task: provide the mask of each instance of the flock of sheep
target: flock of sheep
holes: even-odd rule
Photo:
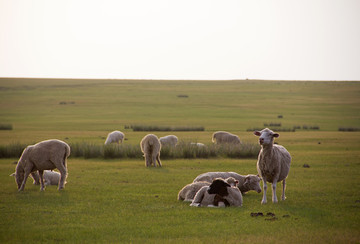
[[[190,206],[243,206],[242,194],[252,190],[261,193],[260,181],[262,180],[263,184],[263,195],[262,204],[266,203],[267,182],[272,183],[272,202],[277,203],[276,188],[277,182],[282,181],[282,195],[281,199],[285,201],[285,195],[286,179],[290,170],[291,157],[288,151],[282,146],[274,144],[274,139],[280,135],[266,128],[260,131],[255,131],[254,135],[259,136],[259,142],[261,149],[258,156],[257,167],[258,175],[241,175],[234,172],[207,172],[196,177],[193,182],[183,187],[178,194],[178,200],[187,201],[191,201]],[[68,144],[59,140],[53,139],[40,142],[25,148],[17,164],[14,175],[19,191],[23,191],[25,186],[26,181],[29,175],[34,179],[34,184],[40,184],[42,192],[46,185],[52,184],[57,185],[59,190],[64,189],[67,175],[67,159],[70,154],[70,148]],[[156,161],[161,168],[160,154],[161,146],[165,145],[176,146],[178,139],[175,135],[170,135],[159,138],[153,134],[148,134],[140,142],[141,151],[143,152],[146,166],[156,166]],[[222,131],[218,131],[213,134],[212,141],[218,144],[226,143],[237,144],[241,143],[239,137],[228,132]],[[125,137],[124,133],[117,131],[109,133],[104,144],[117,143],[122,143]],[[206,145],[200,143],[191,143],[197,146],[201,147]],[[60,173],[53,171],[56,167]]]

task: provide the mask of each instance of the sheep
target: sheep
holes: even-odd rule
[[[67,175],[67,158],[70,154],[70,149],[69,145],[62,141],[53,139],[40,142],[34,145],[27,146],[22,153],[15,170],[15,180],[17,184],[19,191],[23,191],[25,187],[26,181],[30,173],[37,171],[39,172],[41,191],[45,190],[45,188],[43,176],[44,170],[52,170],[56,168],[60,171],[61,176],[59,181],[59,185],[58,189],[60,190],[65,187],[65,182]]]
[[[109,133],[106,140],[104,144],[107,145],[111,143],[115,143],[119,144],[120,141],[122,143],[125,137],[124,133],[120,131],[115,130],[115,131]]]
[[[224,180],[220,178],[215,179],[209,186],[203,186],[196,194],[190,206],[242,206],[242,195],[238,187],[236,187],[237,182],[232,176]],[[235,186],[231,186],[228,182],[234,182]]]
[[[156,160],[161,168],[162,165],[160,160],[160,156],[161,144],[157,136],[153,134],[148,134],[142,139],[140,143],[141,151],[143,152],[145,159],[145,166],[148,167],[152,165],[153,164],[156,168]]]
[[[254,135],[259,136],[259,144],[261,145],[261,149],[258,156],[257,166],[258,174],[262,177],[263,185],[263,198],[261,202],[264,205],[267,201],[266,196],[267,186],[267,182],[272,183],[272,203],[277,203],[278,202],[276,194],[276,183],[282,181],[282,195],[281,199],[285,200],[286,179],[290,170],[291,158],[290,154],[284,147],[280,145],[274,144],[274,138],[278,138],[280,135],[267,128],[260,131],[254,131]]]
[[[178,138],[174,135],[166,135],[168,136],[160,137],[159,139],[162,146],[171,146],[175,147],[178,142]]]
[[[193,182],[203,181],[211,183],[212,182],[214,178],[221,178],[225,179],[229,177],[232,177],[236,179],[239,183],[238,182],[238,187],[240,190],[242,194],[244,194],[249,191],[253,190],[259,193],[261,192],[261,188],[260,183],[261,179],[259,176],[251,174],[244,176],[234,172],[208,172],[199,175],[195,178]]]
[[[212,138],[212,142],[218,144],[230,143],[231,144],[239,144],[241,143],[239,137],[236,135],[232,134],[228,132],[222,131],[218,131],[214,133],[213,132]]]
[[[61,175],[59,172],[48,170],[44,170],[43,177],[45,186],[52,185],[58,185]],[[40,180],[38,172],[33,172],[29,175],[33,178],[33,183],[34,185],[38,185],[40,184]],[[14,173],[9,176],[15,176],[15,173]],[[67,183],[65,180],[65,184]]]
[[[201,143],[199,143],[191,142],[190,145],[193,146],[197,146],[199,148],[205,148],[206,147],[205,144]]]
[[[191,202],[198,191],[204,186],[208,186],[211,184],[208,182],[194,182],[196,183],[191,183],[185,186],[179,191],[178,196],[178,200],[183,201],[189,201]]]

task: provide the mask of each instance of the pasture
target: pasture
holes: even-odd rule
[[[108,159],[98,158],[68,157],[68,174],[66,188],[59,192],[55,186],[48,186],[43,193],[29,178],[24,192],[18,193],[14,179],[8,175],[14,172],[16,157],[0,159],[0,243],[36,242],[99,243],[273,243],[360,243],[360,132],[338,132],[339,127],[360,128],[360,82],[262,81],[181,81],[105,80],[11,79],[1,78],[0,83],[0,124],[11,125],[11,129],[0,130],[0,146],[8,147],[13,144],[31,144],[45,139],[56,138],[71,143],[89,142],[95,145],[102,145],[108,132],[121,129],[126,135],[125,145],[138,145],[142,137],[150,132],[133,131],[127,126],[135,125],[187,127],[204,127],[204,131],[152,132],[160,137],[169,134],[176,134],[181,140],[211,144],[211,134],[218,130],[226,130],[238,135],[243,142],[257,144],[257,139],[250,130],[254,128],[264,128],[264,124],[275,124],[281,136],[276,141],[287,148],[292,156],[292,163],[287,182],[286,200],[277,204],[269,202],[265,205],[260,204],[262,194],[251,192],[245,194],[242,208],[195,208],[177,200],[177,192],[201,173],[209,171],[233,171],[243,174],[256,174],[256,158],[237,158],[219,157],[184,159],[162,159],[163,168],[145,168],[143,159],[135,158]],[[263,212],[265,216],[252,217],[251,213]],[[291,133],[287,129],[295,127],[300,128]],[[281,191],[278,186],[277,194],[279,198]],[[308,164],[311,168],[304,168],[303,164]],[[275,217],[265,215],[274,212]],[[267,197],[271,200],[271,189]]]

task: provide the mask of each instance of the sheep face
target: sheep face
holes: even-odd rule
[[[18,170],[15,172],[15,180],[17,184],[18,188],[19,190],[21,186],[24,179],[24,171]]]
[[[261,188],[260,184],[261,178],[257,176],[248,176],[245,178],[244,185],[245,187],[251,190],[253,190],[259,193],[261,193]]]
[[[266,128],[261,131],[256,131],[255,130],[254,135],[259,136],[259,144],[262,146],[272,145],[275,137],[276,138],[279,137],[279,134],[274,132],[271,130],[267,128]]]
[[[230,185],[223,180],[221,179],[215,179],[209,187],[208,192],[210,194],[217,194],[223,197],[228,195],[227,187],[231,187]]]

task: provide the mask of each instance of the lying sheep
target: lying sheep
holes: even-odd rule
[[[62,141],[54,139],[40,142],[34,145],[31,145],[25,148],[20,158],[16,167],[15,174],[15,179],[18,186],[19,191],[23,191],[25,187],[26,181],[30,173],[37,171],[39,172],[39,175],[41,187],[40,189],[42,192],[45,188],[44,182],[43,175],[44,170],[52,170],[56,168],[60,171],[61,176],[59,181],[59,185],[58,189],[60,190],[65,187],[65,182],[67,175],[67,158],[70,154],[70,149],[69,145]]]
[[[44,170],[43,174],[44,184],[45,186],[52,185],[58,185],[59,181],[61,176],[59,172],[48,170]],[[34,185],[38,185],[40,184],[40,180],[38,172],[33,172],[29,175],[33,178],[33,183]],[[15,173],[14,173],[9,176],[15,176]],[[65,180],[65,184],[67,183]]]
[[[198,175],[193,182],[203,181],[211,183],[212,182],[214,178],[220,178],[225,179],[229,177],[232,177],[236,179],[239,183],[238,182],[238,187],[240,190],[242,194],[243,194],[251,190],[253,190],[259,193],[261,192],[261,188],[260,183],[261,179],[259,176],[250,174],[245,176],[239,174],[234,172],[209,172]]]
[[[140,144],[141,150],[144,154],[146,167],[148,167],[152,165],[153,164],[156,168],[156,160],[161,168],[162,165],[160,159],[160,155],[161,145],[159,140],[157,136],[153,134],[148,134],[141,140]]]
[[[171,146],[175,147],[178,142],[178,138],[174,135],[170,135],[162,137],[159,138],[161,145],[162,146]]]
[[[205,148],[206,147],[205,144],[201,143],[199,143],[191,142],[190,145],[199,147],[200,148]]]
[[[124,133],[120,131],[116,131],[118,130],[112,132],[111,131],[108,135],[106,140],[104,144],[107,145],[111,143],[115,143],[119,144],[120,141],[122,143],[125,137]]]
[[[276,184],[281,181],[283,182],[282,193],[282,200],[285,200],[286,179],[288,175],[290,169],[291,157],[289,153],[283,146],[274,144],[274,138],[279,137],[279,134],[274,132],[267,128],[266,128],[261,131],[255,131],[253,135],[259,136],[259,144],[261,145],[261,149],[258,156],[257,167],[258,172],[262,178],[263,184],[263,198],[261,203],[264,204],[267,202],[266,196],[267,186],[267,182],[272,183],[272,200],[274,204],[278,202],[276,194]]]
[[[208,186],[212,183],[206,182],[194,182],[196,183],[192,183],[185,186],[179,191],[178,196],[178,200],[185,201],[192,201],[197,192],[204,186]]]
[[[242,195],[240,191],[236,185],[237,181],[234,178],[230,177],[225,180],[219,178],[215,179],[209,186],[205,186],[200,189],[196,194],[190,206],[242,206]],[[231,186],[228,182],[234,182],[236,186]]]
[[[236,135],[232,134],[228,132],[222,131],[218,131],[214,133],[213,132],[212,138],[212,142],[218,144],[230,143],[231,144],[239,144],[241,143],[239,137]]]

